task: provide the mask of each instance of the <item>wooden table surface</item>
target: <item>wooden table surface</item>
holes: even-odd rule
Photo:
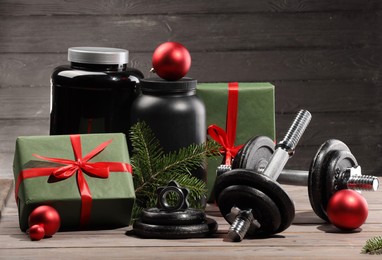
[[[270,257],[285,259],[305,259],[309,258],[320,259],[376,259],[381,257],[359,254],[366,240],[372,237],[382,235],[382,191],[363,193],[369,204],[369,215],[365,224],[359,229],[351,233],[345,233],[338,230],[329,224],[325,223],[314,214],[310,207],[306,187],[285,186],[286,190],[294,200],[296,207],[296,214],[293,224],[285,231],[272,237],[264,239],[245,239],[240,243],[225,242],[224,238],[229,227],[215,206],[210,205],[206,208],[208,215],[217,220],[219,226],[218,231],[212,238],[174,240],[144,239],[138,238],[133,235],[130,227],[112,230],[96,231],[58,232],[53,237],[39,241],[31,241],[25,233],[21,232],[18,226],[17,208],[12,194],[9,198],[0,220],[0,259],[119,259],[141,259],[145,258],[154,259],[228,259],[241,258],[256,259]]]

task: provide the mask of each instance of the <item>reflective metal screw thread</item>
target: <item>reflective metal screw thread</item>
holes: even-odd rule
[[[228,171],[232,170],[232,169],[231,165],[227,165],[223,164],[221,166],[220,164],[217,168],[216,175],[219,176],[224,173]]]
[[[285,147],[289,148],[290,150],[294,150],[298,143],[305,130],[309,124],[311,120],[312,117],[309,111],[305,110],[300,110],[284,138],[279,144],[281,144]]]
[[[228,234],[228,237],[231,241],[236,242],[240,242],[245,236],[251,224],[254,219],[252,212],[252,210],[242,210],[236,218],[230,227]]]
[[[359,176],[351,176],[347,182],[347,185],[348,189],[352,189],[362,191],[375,191],[378,189],[379,185],[379,181],[377,177],[373,176],[366,175],[363,175]]]
[[[276,145],[275,150],[267,165],[264,170],[263,174],[267,176],[273,180],[277,180],[289,159],[293,154],[298,142],[309,124],[311,119],[311,115],[309,111],[305,110],[300,110],[287,132],[283,140]]]

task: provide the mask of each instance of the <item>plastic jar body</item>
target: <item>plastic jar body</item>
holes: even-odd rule
[[[103,59],[89,62],[99,62],[99,64],[79,62],[71,62],[71,65],[61,66],[57,67],[52,74],[51,79],[51,103],[50,134],[75,134],[94,133],[119,132],[128,133],[130,125],[130,111],[132,102],[137,96],[137,92],[136,87],[143,75],[138,69],[127,68],[126,63],[118,64],[102,64]],[[93,55],[97,56],[97,48],[92,48]],[[121,49],[101,48],[102,52],[106,49],[117,50]],[[87,53],[91,57],[92,53]],[[111,60],[110,62],[120,62]]]
[[[196,95],[196,80],[185,78],[178,81],[167,81],[155,78],[151,79],[143,79],[141,82],[141,95],[133,102],[132,109],[132,117],[133,123],[140,121],[146,122],[160,142],[161,146],[165,152],[172,152],[188,146],[192,144],[200,144],[206,141],[206,113],[204,104]],[[205,169],[199,169],[191,173],[196,177],[206,181],[206,174]]]

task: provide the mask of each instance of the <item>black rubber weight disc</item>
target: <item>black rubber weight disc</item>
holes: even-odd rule
[[[358,165],[356,160],[354,156],[348,151],[341,151],[335,150],[328,153],[327,158],[324,162],[324,166],[321,170],[322,172],[321,176],[325,179],[324,186],[321,195],[321,203],[322,201],[321,209],[325,211],[326,220],[329,220],[327,216],[326,211],[329,201],[331,197],[335,192],[335,186],[334,177],[337,171],[342,172],[347,169]]]
[[[274,152],[275,145],[273,140],[268,137],[264,136],[259,136],[252,138],[248,141],[245,144],[239,151],[235,157],[232,166],[233,169],[247,169],[254,170],[258,172],[265,168],[271,157]]]
[[[324,204],[323,199],[326,196],[322,196],[322,192],[326,192],[326,171],[322,171],[322,167],[323,168],[329,152],[336,150],[342,151],[346,151],[351,152],[347,145],[339,140],[334,139],[330,139],[323,143],[318,150],[311,163],[309,171],[308,182],[308,193],[311,206],[314,212],[321,218],[326,221],[328,220],[326,213],[326,207],[324,208],[321,206]]]
[[[141,217],[141,221],[148,224],[159,225],[190,225],[203,223],[206,217],[205,213],[201,210],[189,208],[183,211],[170,212],[162,211],[157,208],[149,208],[142,211]]]
[[[215,198],[219,198],[219,194],[226,188],[233,185],[238,185],[249,186],[258,190],[259,190],[268,196],[276,205],[280,212],[281,218],[281,223],[279,228],[277,232],[281,232],[290,226],[294,218],[295,214],[295,208],[293,202],[289,196],[278,183],[272,180],[268,177],[262,174],[257,173],[254,171],[242,169],[236,169],[225,173],[219,176],[216,181],[215,188]],[[222,212],[223,216],[229,212]],[[219,199],[217,202],[220,207]]]
[[[254,217],[261,225],[259,229],[254,230],[252,234],[247,234],[256,237],[265,237],[277,233],[281,223],[281,216],[277,206],[269,197],[262,192],[249,186],[233,185],[223,190],[218,198],[219,204],[219,208],[226,220],[232,225],[231,221],[227,218],[227,214],[230,213],[232,207],[235,206],[242,210],[251,209]]]
[[[157,225],[147,224],[140,221],[136,221],[133,226],[134,231],[137,236],[145,238],[175,239],[199,238],[208,236],[216,232],[218,226],[215,220],[208,218],[206,218],[204,222],[200,224],[190,225],[176,225],[172,226],[166,225]]]

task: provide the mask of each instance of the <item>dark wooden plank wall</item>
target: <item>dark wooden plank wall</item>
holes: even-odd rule
[[[313,121],[300,143],[295,157],[288,163],[290,167],[305,169],[320,144],[327,139],[336,138],[345,141],[350,147],[365,171],[370,174],[382,175],[382,81],[381,77],[382,51],[381,39],[382,35],[382,0],[246,0],[238,1],[226,0],[216,1],[194,0],[165,1],[143,0],[85,0],[71,1],[53,0],[49,1],[35,0],[0,0],[0,85],[2,89],[1,106],[12,106],[14,112],[5,114],[0,111],[0,122],[10,127],[9,132],[22,127],[22,134],[47,132],[49,109],[49,79],[51,71],[55,66],[66,63],[67,48],[73,46],[102,46],[126,48],[130,50],[131,66],[141,69],[148,77],[152,52],[159,43],[170,40],[182,42],[191,52],[193,63],[189,75],[202,82],[227,81],[272,81],[276,86],[277,135],[282,136],[299,108],[306,108],[313,113]],[[19,113],[16,105],[21,103],[28,103],[29,110],[24,113]],[[0,153],[10,152],[0,149]],[[2,140],[9,143],[14,140]]]

